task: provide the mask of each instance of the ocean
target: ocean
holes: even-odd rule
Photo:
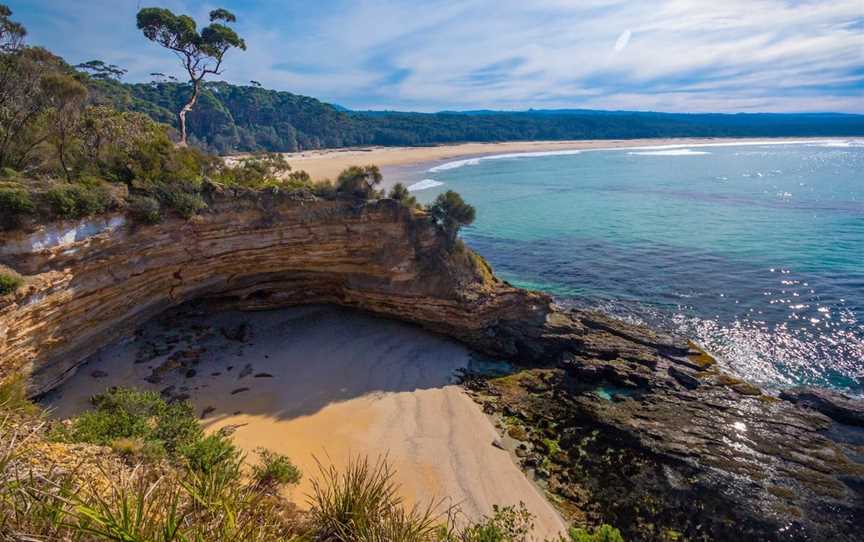
[[[477,221],[461,233],[465,241],[488,259],[500,277],[518,286],[549,292],[562,304],[598,309],[627,320],[656,326],[691,337],[716,356],[730,370],[758,384],[775,389],[804,384],[833,388],[864,397],[864,141],[829,141],[782,144],[771,142],[742,145],[718,144],[504,155],[454,161],[404,173],[417,199],[427,203],[444,190],[453,189],[477,208]]]

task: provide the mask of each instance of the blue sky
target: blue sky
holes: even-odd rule
[[[259,1],[125,0],[4,0],[30,32],[29,43],[46,46],[74,63],[98,58],[127,68],[129,81],[147,81],[151,72],[182,74],[172,54],[147,41],[134,26],[138,7],[158,6],[191,15],[203,24],[210,9],[226,6],[238,16],[237,31],[247,40],[248,50],[229,52],[223,79],[242,84],[254,79],[268,87],[304,94],[357,109],[394,109],[426,111],[449,109],[603,108],[694,112],[775,111],[835,111],[864,113],[864,0],[809,1],[805,0],[479,0],[445,1],[431,0]]]

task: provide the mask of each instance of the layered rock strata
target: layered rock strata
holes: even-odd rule
[[[151,226],[129,224],[121,215],[80,222],[55,224],[0,235],[0,262],[27,277],[25,287],[0,299],[0,379],[23,374],[34,396],[62,384],[91,353],[133,332],[139,324],[171,307],[197,298],[244,309],[264,309],[308,303],[332,303],[414,323],[454,338],[479,351],[526,366],[554,367],[551,380],[534,394],[520,394],[522,406],[565,443],[594,434],[592,453],[614,452],[633,459],[633,466],[620,465],[619,477],[607,468],[589,467],[566,473],[555,483],[579,485],[585,502],[609,508],[617,491],[640,498],[621,498],[621,506],[639,513],[609,513],[633,539],[657,539],[677,533],[688,539],[728,539],[789,540],[856,540],[864,523],[864,437],[849,404],[832,409],[819,402],[780,400],[718,370],[712,359],[684,340],[588,312],[559,310],[548,296],[515,288],[494,278],[483,259],[460,246],[452,247],[425,214],[389,201],[322,200],[310,195],[214,194],[207,213],[188,221],[173,219]],[[643,528],[652,518],[670,528],[664,531]],[[557,457],[566,463],[578,464],[576,457]]]

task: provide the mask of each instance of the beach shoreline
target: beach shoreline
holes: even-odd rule
[[[385,459],[392,469],[401,495],[408,506],[434,504],[438,514],[458,505],[460,523],[478,520],[497,506],[524,504],[535,517],[536,535],[544,539],[563,533],[566,524],[538,486],[523,473],[509,452],[492,445],[500,437],[492,421],[458,383],[458,373],[468,367],[473,355],[465,346],[407,324],[329,306],[307,306],[249,313],[228,311],[214,314],[175,311],[145,324],[133,338],[113,344],[92,358],[80,371],[43,400],[55,419],[69,418],[91,408],[90,396],[118,385],[159,392],[170,400],[190,400],[207,433],[228,433],[236,445],[254,464],[259,446],[289,456],[304,474],[298,486],[285,489],[286,496],[302,509],[308,508],[307,496],[313,492],[312,480],[319,475],[319,463],[344,468],[352,458]],[[171,359],[191,359],[190,368],[174,367]]]
[[[411,168],[427,164],[432,167],[451,160],[465,159],[504,154],[552,153],[567,151],[576,151],[655,148],[749,144],[783,144],[845,141],[853,138],[823,137],[773,138],[711,138],[663,138],[595,140],[535,141],[522,141],[491,143],[465,143],[418,147],[384,147],[376,146],[312,150],[283,154],[293,169],[306,171],[314,180],[335,179],[342,170],[353,165],[376,165],[383,169]],[[234,159],[249,155],[235,155]]]

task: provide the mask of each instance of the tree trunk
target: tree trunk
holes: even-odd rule
[[[72,181],[71,175],[66,163],[65,154],[65,136],[62,136],[63,140],[59,141],[57,146],[60,163],[67,181],[71,183]]]
[[[187,146],[187,138],[186,115],[195,105],[199,96],[200,90],[200,80],[193,80],[193,93],[188,103],[182,107],[178,114],[178,117],[181,135],[179,146],[183,147]]]

